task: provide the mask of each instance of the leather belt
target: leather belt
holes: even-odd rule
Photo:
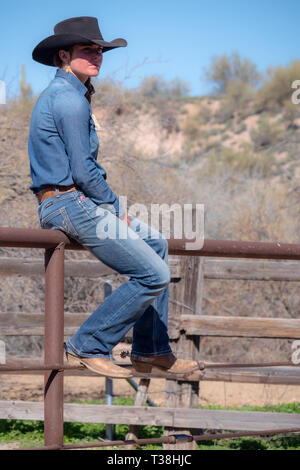
[[[78,189],[79,188],[75,185],[63,186],[58,186],[50,185],[37,193],[36,196],[38,200],[39,204],[49,197],[57,196],[56,195],[55,187],[56,189],[57,187],[60,194]]]

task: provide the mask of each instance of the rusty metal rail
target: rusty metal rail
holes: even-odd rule
[[[174,255],[222,257],[237,258],[268,259],[273,259],[300,260],[300,244],[290,244],[278,242],[274,243],[268,242],[254,242],[242,241],[220,240],[204,240],[203,247],[199,250],[187,250],[185,247],[186,243],[192,243],[194,240],[184,239],[168,239],[169,247],[169,254]],[[70,239],[62,232],[58,230],[24,229],[22,228],[0,227],[0,247],[46,248],[44,249],[54,248],[62,241],[65,245],[65,249],[72,250],[85,250],[81,245]]]
[[[242,437],[269,436],[281,434],[300,433],[300,428],[289,428],[285,429],[277,430],[252,431],[228,433],[215,433],[196,435],[175,434],[173,435],[165,436],[161,438],[138,439],[132,440],[124,440],[106,441],[77,444],[67,444],[60,447],[55,445],[38,447],[27,448],[27,450],[65,450],[89,448],[110,447],[117,446],[136,445],[159,444],[163,443],[170,444],[175,444],[179,442],[189,442],[196,441],[196,442],[212,440],[217,440],[234,439]]]
[[[252,368],[277,367],[281,366],[294,367],[300,367],[300,365],[292,362],[273,362],[251,363],[213,363],[199,361],[199,372],[209,368],[211,369],[222,368],[220,369],[231,368]],[[65,363],[63,364],[55,364],[26,365],[21,366],[5,365],[0,365],[0,372],[27,371],[51,370],[55,371],[72,370],[84,370],[86,366],[76,365],[70,365]],[[166,372],[164,373],[158,373],[159,377],[172,378],[181,377],[186,374],[177,375],[171,374]],[[155,373],[138,373],[137,376],[142,377],[147,377],[155,375]],[[131,368],[131,366],[123,363],[116,363],[116,364],[125,368]],[[194,375],[197,371],[194,371],[193,374]]]
[[[38,248],[45,249],[45,322],[44,365],[29,368],[25,370],[34,370],[38,368],[44,370],[44,449],[63,449],[111,446],[133,444],[144,444],[157,442],[175,443],[178,439],[201,440],[235,437],[241,437],[242,433],[219,434],[181,437],[177,435],[154,439],[138,439],[134,441],[114,441],[73,445],[63,445],[63,373],[65,369],[77,367],[63,365],[64,304],[64,250],[85,250],[82,246],[68,238],[63,232],[56,230],[29,229],[2,227],[0,231],[0,247]],[[175,255],[217,257],[300,260],[300,244],[290,244],[215,240],[205,240],[201,250],[185,250],[185,244],[193,241],[188,239],[177,240],[171,239],[169,243],[169,253]],[[242,367],[278,365],[283,363],[247,364],[215,364],[203,363],[203,368],[212,367]],[[300,428],[295,429],[275,430],[243,433],[243,435],[254,435],[281,434],[285,432],[299,432]]]

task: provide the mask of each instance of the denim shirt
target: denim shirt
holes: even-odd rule
[[[66,186],[76,184],[84,194],[97,204],[108,204],[114,207],[108,208],[118,216],[123,216],[124,209],[115,193],[111,190],[106,181],[106,171],[97,161],[99,143],[92,115],[91,107],[86,97],[87,88],[71,71],[67,74],[64,69],[57,69],[55,77],[40,95],[34,106],[31,117],[28,144],[28,151],[30,162],[30,172],[33,184],[29,188],[35,194],[45,187],[52,185]]]

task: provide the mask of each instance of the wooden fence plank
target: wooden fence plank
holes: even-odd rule
[[[270,367],[239,369],[209,369],[205,370],[201,380],[208,381],[218,381],[241,383],[252,383],[280,385],[300,385],[300,367],[290,367]]]
[[[252,337],[259,338],[286,338],[295,339],[300,338],[300,319],[273,318],[251,317],[245,317],[206,315],[201,316],[187,314],[180,317],[180,329],[185,330],[187,334],[191,335],[212,336]]]
[[[203,257],[204,261],[203,266],[205,279],[257,280],[262,281],[300,281],[300,262],[296,261],[278,260],[248,260],[216,258]],[[10,257],[0,257],[0,275],[10,276],[11,275],[27,275],[32,276],[44,274],[43,258],[27,258],[23,259]],[[65,260],[65,275],[67,276],[95,278],[116,273],[115,271],[99,261],[87,260]],[[179,256],[169,255],[169,265],[172,278],[181,278],[182,274],[178,257]]]
[[[193,315],[182,315],[177,317],[177,321],[169,322],[169,334],[170,338],[179,338],[180,331],[184,331],[189,335],[233,337],[272,338],[300,339],[300,320],[294,319],[248,317],[212,316],[207,316],[197,317]],[[9,336],[44,335],[44,314],[40,313],[30,314],[19,312],[0,312],[0,330],[1,336]],[[65,320],[64,335],[69,336],[74,334],[82,323],[91,315],[92,312],[83,314],[73,313],[65,313]],[[125,337],[132,338],[132,328]]]
[[[220,279],[243,280],[270,281],[300,281],[300,265],[299,261],[275,260],[263,260],[265,261],[257,260],[225,259],[210,258],[206,257],[204,259],[204,278],[209,279]]]
[[[176,319],[171,312],[169,324],[169,337],[174,338],[179,337],[180,331],[184,330],[188,335],[236,337],[275,338],[279,338],[300,339],[300,320],[296,319],[226,316],[205,315],[199,316],[186,314],[178,315]],[[2,336],[9,335],[44,335],[44,313],[0,312],[0,331]],[[65,324],[64,335],[73,335],[79,327],[92,313],[77,313],[67,312],[64,317],[65,319]],[[126,336],[128,339],[132,334],[131,329]]]
[[[264,412],[230,411],[232,410],[204,410],[182,409],[174,409],[174,426],[179,427],[185,424],[187,426],[193,428],[215,429],[238,430],[242,431],[244,430],[253,431],[257,430],[278,429],[286,427],[300,427],[300,418],[299,414]]]
[[[44,260],[39,258],[24,258],[24,259],[8,257],[0,257],[0,275],[7,276],[17,275],[32,276],[39,275],[43,276],[45,271],[44,266]],[[87,260],[65,260],[65,277],[71,277],[96,278],[109,275],[115,275],[116,271],[99,261]],[[181,277],[180,266],[176,258],[171,258],[171,256],[168,264],[171,274],[171,279],[177,279]]]
[[[1,335],[40,335],[44,335],[44,313],[34,313],[12,312],[0,312],[0,329]],[[72,335],[86,319],[90,316],[92,312],[88,313],[75,313],[69,312],[64,314],[64,319],[65,323],[64,332],[65,335]]]
[[[291,428],[300,426],[300,418],[299,414],[264,412],[254,412],[223,410],[208,410],[181,408],[177,408],[129,406],[92,405],[70,404],[64,404],[64,422],[71,422],[99,423],[110,424],[132,424],[160,426],[171,426],[175,428],[195,428],[237,430],[249,430],[248,431]],[[0,401],[0,419],[22,419],[43,420],[43,402]]]

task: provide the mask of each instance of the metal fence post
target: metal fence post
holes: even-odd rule
[[[110,377],[106,377],[105,382],[105,401],[106,405],[113,405],[113,381]],[[114,434],[114,425],[112,424],[107,424],[106,427],[106,436],[108,440],[113,440]],[[104,284],[104,296],[105,298],[109,296],[112,292],[112,285],[111,281],[106,281]]]
[[[64,243],[60,243],[56,248],[45,250],[45,328],[44,351],[44,361],[45,365],[56,364],[63,365],[64,314]],[[45,446],[50,445],[63,446],[63,370],[51,370],[45,372],[44,377],[44,442]]]

